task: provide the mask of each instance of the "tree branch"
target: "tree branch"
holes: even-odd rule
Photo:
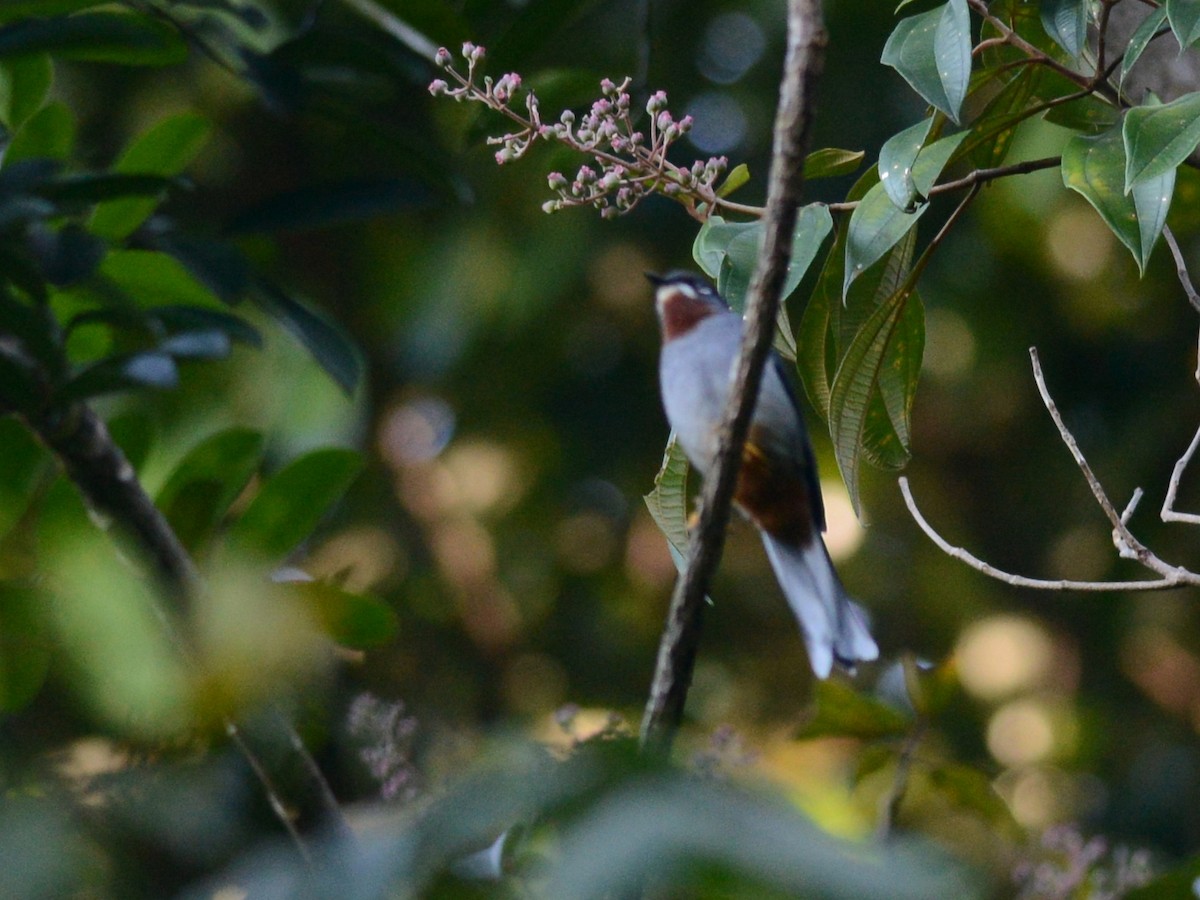
[[[682,718],[699,640],[702,607],[708,584],[720,558],[736,479],[766,360],[773,341],[780,296],[790,258],[792,238],[803,185],[803,163],[807,151],[816,84],[823,67],[827,35],[824,28],[820,0],[789,0],[787,16],[787,51],[775,123],[772,158],[764,220],[764,237],[747,300],[746,325],[730,400],[721,425],[715,465],[704,486],[699,524],[692,538],[687,566],[676,586],[660,644],[654,678],[641,727],[641,746],[650,752],[667,756]]]
[[[177,621],[187,615],[203,584],[195,564],[160,511],[145,492],[126,456],[112,439],[103,421],[85,403],[72,403],[63,410],[53,407],[22,411],[22,419],[53,452],[95,516],[107,527],[110,523],[129,536],[148,557],[174,608],[160,610],[160,617],[174,645],[187,661],[192,659],[192,649]],[[276,712],[267,720],[268,737],[296,759],[300,768],[302,785],[289,808],[256,748],[233,719],[225,719],[226,732],[245,758],[261,784],[269,802],[306,862],[312,858],[295,820],[296,815],[330,829],[344,838],[352,834],[323,774],[292,725]]]

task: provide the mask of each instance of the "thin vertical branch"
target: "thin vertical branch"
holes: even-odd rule
[[[701,615],[708,584],[719,560],[742,452],[774,333],[782,288],[790,259],[792,238],[803,185],[803,163],[808,144],[816,84],[823,67],[827,39],[819,0],[789,0],[787,16],[788,43],[775,124],[771,169],[764,218],[765,233],[748,296],[746,322],[733,389],[720,429],[716,463],[704,486],[699,524],[692,539],[687,567],[676,585],[658,652],[656,669],[641,728],[642,747],[652,753],[668,755],[683,715],[700,636]]]

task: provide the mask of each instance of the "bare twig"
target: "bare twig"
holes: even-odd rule
[[[721,425],[716,460],[702,495],[700,522],[692,540],[687,567],[676,585],[659,649],[656,670],[641,728],[641,744],[649,752],[668,755],[682,717],[698,647],[703,598],[720,556],[736,478],[766,359],[772,345],[781,291],[791,253],[791,245],[803,184],[803,164],[808,144],[816,82],[822,70],[827,39],[819,0],[789,0],[787,18],[788,44],[775,125],[772,158],[764,218],[765,232],[748,296],[746,324],[731,397]]]
[[[1189,524],[1200,524],[1200,514],[1179,512],[1174,509],[1178,491],[1183,475],[1200,446],[1200,429],[1198,429],[1187,449],[1174,466],[1160,513],[1161,521]]]
[[[373,22],[381,29],[418,55],[431,62],[435,60],[438,46],[425,35],[373,0],[342,0],[343,4]]]
[[[1168,226],[1164,226],[1163,234],[1176,266],[1177,277],[1189,302],[1197,312],[1200,312],[1200,297],[1191,279],[1183,254],[1172,229]],[[1200,381],[1200,371],[1197,376]]]
[[[1173,570],[1172,574],[1159,579],[1119,581],[1082,581],[1066,579],[1037,579],[1004,571],[978,558],[963,548],[951,544],[935,530],[925,518],[916,504],[907,477],[901,476],[898,481],[907,508],[920,529],[947,555],[962,562],[983,574],[1014,587],[1053,591],[1097,592],[1164,590],[1187,585],[1200,585],[1200,577],[1183,569]]]

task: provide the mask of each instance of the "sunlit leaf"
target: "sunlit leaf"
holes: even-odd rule
[[[727,197],[749,182],[750,178],[749,168],[745,163],[741,163],[732,169],[725,178],[717,192],[717,196],[722,198]]]
[[[671,555],[677,569],[682,572],[686,562],[688,551],[687,477],[689,470],[689,464],[672,431],[665,449],[662,464],[654,480],[654,489],[643,498],[653,519],[666,538]]]
[[[833,736],[873,740],[904,735],[912,726],[911,717],[906,716],[896,709],[872,697],[858,692],[850,684],[832,678],[816,681],[811,712],[795,735],[799,740]]]
[[[1078,57],[1086,42],[1089,17],[1089,0],[1040,0],[1039,7],[1041,19],[1047,34],[1072,57]]]
[[[1171,201],[1176,173],[1172,168],[1155,178],[1139,181],[1128,194],[1124,189],[1126,166],[1125,147],[1120,130],[1113,129],[1098,136],[1075,135],[1064,145],[1061,167],[1064,186],[1080,193],[1097,211],[1115,235],[1132,252],[1140,271],[1144,271],[1151,252],[1162,230]]]
[[[66,159],[71,153],[75,136],[75,120],[67,106],[60,102],[51,102],[32,115],[12,139],[4,155],[6,165],[39,158]]]
[[[262,456],[264,441],[261,433],[247,428],[234,428],[218,432],[194,446],[172,472],[156,497],[156,503],[183,544],[190,549],[196,548],[208,537],[256,471]]]
[[[1167,16],[1167,9],[1161,6],[1156,9],[1151,10],[1134,31],[1128,40],[1122,62],[1120,73],[1120,83],[1123,84],[1127,76],[1144,51],[1151,41],[1163,26]]]
[[[113,166],[115,173],[169,177],[177,175],[194,159],[207,140],[210,129],[209,121],[198,113],[185,112],[164,119],[133,141]],[[94,233],[111,241],[122,240],[138,228],[159,204],[157,197],[115,200],[97,207],[89,226]]]
[[[959,123],[959,111],[969,84],[971,68],[971,40],[970,19],[966,0],[948,0],[948,2],[932,10],[903,19],[899,22],[884,47],[881,61],[897,70],[913,88],[932,105],[947,114],[955,123]]]
[[[99,274],[145,310],[162,305],[194,307],[223,310],[224,306],[204,285],[200,283],[175,259],[165,253],[143,250],[116,250],[109,253],[99,269]]]
[[[269,560],[281,559],[313,531],[332,505],[338,501],[361,469],[361,458],[355,451],[337,448],[327,448],[309,453],[293,461],[268,479],[228,533],[228,545],[240,552],[257,554]]]
[[[833,148],[824,148],[812,152],[805,158],[804,169],[804,179],[809,180],[847,175],[857,171],[865,156],[864,151],[855,151]]]
[[[934,118],[930,117],[898,133],[885,141],[880,151],[879,162],[880,181],[894,205],[902,211],[914,212],[916,202],[924,202],[926,198],[917,194],[912,175],[912,169],[934,123]]]
[[[1200,92],[1192,92],[1170,103],[1157,106],[1139,106],[1126,111],[1123,129],[1123,136],[1126,155],[1125,181],[1124,190],[1128,193],[1138,183],[1155,179],[1174,169],[1193,152],[1200,141]]]
[[[1200,4],[1192,0],[1166,0],[1165,7],[1170,26],[1181,48],[1186,49],[1200,39]]]

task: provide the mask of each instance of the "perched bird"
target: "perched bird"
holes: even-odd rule
[[[781,359],[773,352],[767,364],[742,459],[734,503],[759,529],[771,565],[802,630],[813,670],[821,679],[829,675],[834,662],[852,669],[856,663],[875,659],[879,654],[862,608],[849,598],[835,571],[821,535],[825,528],[824,510],[813,452],[794,396],[786,380]],[[661,327],[660,388],[667,418],[691,464],[704,475],[714,462],[720,422],[731,390],[744,325],[742,317],[732,311],[708,282],[692,273],[674,272],[664,277],[648,276],[656,286],[656,308]]]

